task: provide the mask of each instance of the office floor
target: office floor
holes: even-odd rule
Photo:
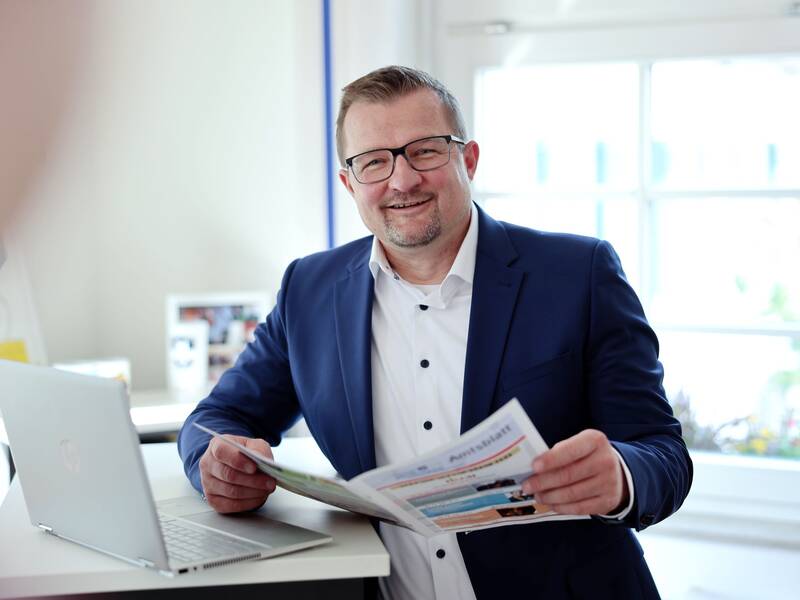
[[[797,598],[800,585],[800,548],[792,549],[709,539],[691,539],[684,535],[678,536],[659,533],[657,526],[638,535],[663,600],[793,600]]]

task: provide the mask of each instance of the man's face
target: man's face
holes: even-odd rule
[[[451,144],[450,161],[445,165],[432,171],[418,172],[410,167],[404,156],[398,156],[392,176],[387,180],[370,184],[359,183],[348,169],[340,170],[340,179],[354,198],[361,217],[367,227],[387,248],[411,248],[445,244],[465,234],[470,212],[469,183],[474,176],[478,157],[478,145],[472,141],[461,149],[458,144]],[[414,140],[430,136],[454,134],[438,96],[432,90],[420,90],[386,103],[354,102],[344,120],[344,155],[348,157],[374,149],[400,147]]]

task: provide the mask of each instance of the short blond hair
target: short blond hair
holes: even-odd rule
[[[453,133],[462,139],[467,140],[465,121],[458,101],[448,89],[439,81],[425,72],[408,67],[392,65],[375,70],[359,78],[344,87],[336,123],[336,146],[338,158],[342,167],[345,165],[343,124],[347,113],[354,102],[359,101],[378,103],[385,103],[421,89],[429,89],[436,93],[441,101]]]

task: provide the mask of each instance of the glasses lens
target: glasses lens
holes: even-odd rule
[[[430,170],[443,166],[449,161],[449,143],[445,138],[439,137],[421,140],[413,143],[408,146],[406,152],[410,165],[417,170],[421,171]]]
[[[362,183],[367,183],[376,182],[388,178],[391,174],[393,163],[393,156],[391,152],[387,150],[379,150],[360,155],[354,158],[352,164],[352,170],[358,181]]]

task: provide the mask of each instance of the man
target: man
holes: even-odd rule
[[[594,519],[504,527],[428,539],[384,523],[378,529],[392,559],[392,575],[379,583],[384,598],[492,598],[515,592],[530,598],[655,598],[659,596],[630,527],[641,529],[668,516],[680,506],[691,484],[691,463],[662,388],[656,340],[610,246],[601,240],[538,232],[495,221],[471,202],[469,185],[479,164],[479,145],[468,140],[458,103],[439,82],[417,70],[391,66],[368,74],[345,87],[336,128],[341,181],[353,197],[363,220],[374,236],[292,262],[284,276],[276,306],[241,357],[186,422],[178,443],[191,482],[221,513],[252,509],[263,503],[275,485],[246,458],[201,434],[190,425],[195,421],[239,437],[249,447],[270,455],[269,446],[302,414],[322,450],[345,479],[377,466],[405,460],[455,438],[516,396],[552,449],[534,462],[535,473],[523,489],[562,514],[596,515]]]

